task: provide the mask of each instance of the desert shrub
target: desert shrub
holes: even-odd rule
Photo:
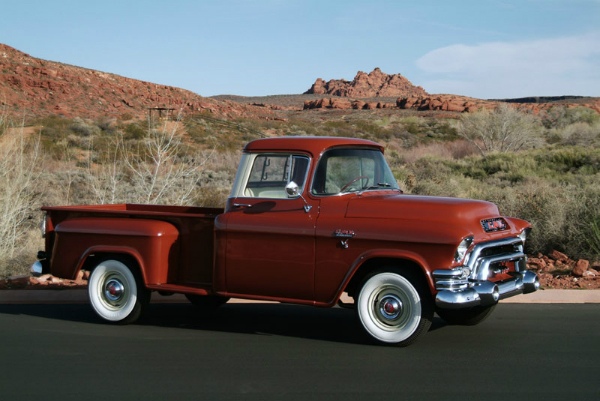
[[[590,124],[583,122],[576,122],[565,127],[557,133],[555,134],[559,139],[559,143],[564,145],[579,146],[596,146],[600,145],[600,123]]]
[[[229,188],[219,187],[215,187],[205,186],[199,191],[193,205],[205,207],[224,207],[225,204],[230,192]]]
[[[578,256],[600,260],[600,184],[597,179],[594,183],[589,183],[581,188],[575,195],[578,197],[572,215],[572,225],[568,232],[570,242],[566,245],[564,249]]]
[[[588,108],[582,107],[569,108],[562,106],[556,106],[541,114],[543,126],[549,129],[554,128],[562,128],[575,123],[584,123],[589,125],[593,125],[600,122],[600,114]]]
[[[117,120],[114,118],[104,117],[100,117],[95,123],[98,128],[104,133],[108,134],[112,134],[116,132],[117,128]]]
[[[95,149],[90,154],[90,159],[87,165],[87,173],[89,177],[89,185],[98,203],[111,203],[122,202],[155,204],[160,203],[183,204],[191,204],[196,197],[202,168],[207,161],[214,156],[214,150],[208,150],[192,152],[184,142],[180,121],[166,122],[160,127],[152,127],[151,123],[143,139],[136,141],[126,141],[122,134],[113,135],[110,146],[103,146],[101,150]]]
[[[575,177],[579,177],[587,175],[594,175],[600,173],[600,151],[597,149],[577,146],[575,147],[560,147],[553,149],[548,149],[536,152],[531,155],[536,164],[538,171],[538,175],[563,181],[567,180],[571,181]]]
[[[426,125],[424,120],[416,116],[411,116],[400,119],[400,123],[403,129],[410,134],[417,135],[421,133]]]
[[[538,118],[531,114],[521,112],[506,104],[500,104],[495,110],[483,110],[473,113],[466,113],[462,115],[456,133],[474,144],[484,156],[494,152],[511,152],[535,147],[542,144],[542,135],[541,124]]]
[[[0,128],[0,185],[1,189],[0,194],[0,277],[15,273],[15,267],[24,266],[23,261],[28,256],[34,255],[34,251],[28,254],[32,244],[37,244],[27,240],[32,231],[37,231],[30,218],[37,204],[39,196],[38,187],[40,148],[38,138],[27,138],[23,131],[23,127],[13,128],[9,133],[7,120],[2,119],[2,128]]]
[[[547,252],[553,249],[565,250],[566,242],[566,232],[568,228],[571,208],[574,202],[574,193],[563,186],[557,185],[552,185],[546,181],[534,178],[527,180],[519,185],[502,187],[490,185],[480,185],[472,189],[470,194],[474,198],[487,200],[497,204],[502,214],[521,218],[530,222],[534,229],[527,243],[528,253]]]
[[[527,157],[522,153],[496,153],[491,154],[484,158],[479,156],[470,156],[454,164],[455,170],[460,172],[464,175],[478,180],[492,182],[496,185],[504,186],[511,185],[521,181],[528,176],[535,175],[534,171],[537,169],[535,161]]]
[[[320,127],[323,131],[322,135],[326,135],[342,137],[352,137],[356,136],[355,130],[349,121],[343,120],[336,120],[332,121],[327,121]]]
[[[527,250],[531,253],[546,252],[556,248],[574,257],[583,257],[600,261],[598,229],[600,209],[600,153],[597,149],[580,147],[560,147],[553,149],[546,148],[512,153],[500,153],[484,156],[472,156],[458,160],[439,156],[421,157],[413,161],[398,156],[397,161],[390,163],[401,186],[407,193],[441,196],[450,196],[488,200],[497,204],[502,214],[530,220],[534,228]]]
[[[42,148],[45,154],[56,160],[60,160],[63,158],[64,144],[60,141],[64,141],[71,132],[70,128],[72,121],[63,117],[55,116],[50,116],[36,120],[33,125],[42,126],[40,134]]]
[[[79,135],[87,137],[97,134],[101,131],[100,128],[89,121],[85,121],[77,116],[73,121],[70,126],[70,130]]]
[[[144,138],[146,134],[147,129],[142,124],[137,122],[133,122],[128,124],[123,127],[123,134],[125,140],[138,140]]]
[[[591,252],[596,255],[600,255],[600,216],[596,215],[594,220],[590,221],[589,230],[587,233],[584,233],[585,238],[585,242],[589,245]]]
[[[208,114],[204,113],[186,118],[184,122],[185,130],[194,143],[222,151],[229,151],[241,149],[248,141],[260,138],[265,136],[259,124],[251,120],[237,119],[239,120],[228,120],[216,118]]]
[[[120,115],[119,118],[120,121],[129,121],[134,119],[134,118],[133,114],[129,113],[124,113]]]
[[[405,170],[405,177],[411,177],[412,185],[409,185],[406,189],[415,194],[439,196],[466,197],[465,191],[471,184],[468,179],[454,171],[453,165],[446,160],[433,157],[424,157],[416,161]]]

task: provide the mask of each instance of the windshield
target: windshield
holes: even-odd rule
[[[316,195],[332,195],[341,193],[380,189],[399,189],[398,185],[381,152],[373,149],[341,149],[328,150],[320,159],[313,182],[312,193]]]

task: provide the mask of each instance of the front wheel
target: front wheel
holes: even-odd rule
[[[88,292],[91,304],[95,312],[102,318],[110,322],[124,324],[132,323],[139,318],[145,306],[149,303],[150,293],[143,285],[142,281],[134,271],[120,260],[108,259],[99,263],[92,272],[88,284]]]
[[[417,279],[413,278],[410,279],[396,272],[382,272],[369,277],[362,286],[359,293],[356,309],[362,326],[369,335],[380,342],[402,346],[410,345],[422,334],[428,331],[433,317],[433,310],[431,301]]]

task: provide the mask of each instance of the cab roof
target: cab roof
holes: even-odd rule
[[[335,147],[350,147],[373,148],[384,152],[383,146],[375,142],[368,140],[354,138],[340,137],[312,136],[290,136],[288,137],[277,137],[254,140],[247,144],[244,148],[244,152],[259,152],[270,151],[277,152],[286,151],[307,152],[313,156],[317,156],[327,149]]]

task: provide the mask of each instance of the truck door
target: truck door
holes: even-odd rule
[[[236,196],[229,199],[228,210],[222,217],[226,227],[225,235],[220,238],[225,241],[225,253],[218,256],[226,261],[224,263],[227,292],[231,294],[239,294],[299,300],[311,300],[314,296],[314,272],[315,228],[318,208],[314,202],[311,209],[301,196],[289,198],[284,187],[293,180],[302,192],[308,172],[309,158],[303,155],[285,154],[261,154],[249,156],[241,162],[249,163],[246,174]]]

